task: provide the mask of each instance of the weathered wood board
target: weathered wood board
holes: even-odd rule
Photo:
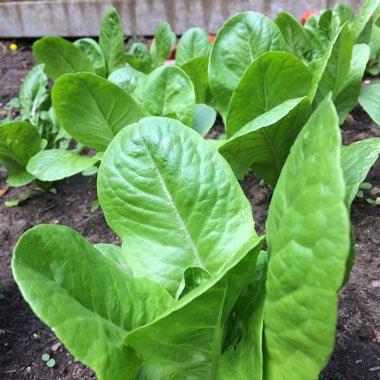
[[[249,10],[260,11],[273,18],[279,11],[288,11],[299,17],[302,12],[308,9],[323,9],[334,5],[338,1],[324,0],[312,0],[308,1],[298,0],[239,0],[235,1],[225,0],[46,0],[24,1],[6,1],[0,0],[0,37],[38,37],[46,35],[76,36],[96,36],[102,16],[110,6],[116,7],[121,15],[126,35],[152,35],[160,22],[168,21],[176,33],[180,34],[190,27],[199,26],[214,34],[226,19],[238,12]],[[359,0],[340,0],[349,4],[357,11],[363,1]]]

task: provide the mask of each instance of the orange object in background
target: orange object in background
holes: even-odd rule
[[[315,14],[317,14],[317,11],[315,10],[308,10],[310,11],[305,11],[302,15],[301,17],[301,21],[302,25],[306,25],[305,24],[310,17]]]

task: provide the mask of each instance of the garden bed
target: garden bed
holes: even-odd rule
[[[76,176],[56,183],[57,195],[37,193],[21,207],[9,209],[4,206],[4,201],[18,198],[26,189],[11,189],[0,198],[0,313],[0,379],[95,379],[93,372],[75,360],[58,341],[51,330],[40,322],[22,298],[17,286],[13,279],[10,266],[12,249],[20,235],[29,228],[40,223],[66,224],[78,231],[91,242],[118,243],[118,237],[106,226],[101,210],[91,213],[91,203],[96,197],[96,177]],[[364,379],[368,380],[380,378],[380,296],[379,291],[380,251],[379,208],[368,204],[365,198],[380,196],[380,163],[378,162],[371,171],[367,179],[373,185],[373,189],[366,191],[363,199],[356,199],[352,207],[352,219],[357,241],[357,258],[350,281],[340,294],[340,304],[336,346],[332,361],[320,378],[328,380],[357,380]],[[0,103],[5,103],[17,94],[23,77],[34,64],[32,54],[27,44],[15,52],[10,52],[7,48],[8,43],[2,43],[0,47]],[[248,175],[242,184],[246,194],[252,203],[257,230],[260,234],[264,232],[264,223],[272,191],[268,187],[259,185],[259,181],[252,175]],[[371,137],[380,136],[380,128],[375,126],[358,106],[343,127],[343,139],[345,144]],[[50,354],[56,361],[56,365],[49,369],[40,357],[46,353]],[[0,188],[5,187],[5,174],[0,174]]]

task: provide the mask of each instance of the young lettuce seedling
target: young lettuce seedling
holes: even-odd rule
[[[218,110],[225,119],[231,97],[247,67],[257,58],[264,53],[271,51],[283,51],[285,48],[285,42],[279,29],[271,20],[262,14],[254,12],[245,12],[236,15],[227,21],[219,31],[211,50],[209,65],[209,78],[211,90]],[[246,32],[241,33],[242,29]]]
[[[314,380],[326,364],[333,350],[337,312],[337,293],[343,283],[350,244],[350,230],[346,191],[341,163],[341,147],[338,117],[331,99],[327,98],[318,108],[298,136],[283,169],[271,202],[267,224],[267,251],[259,254],[262,239],[256,235],[250,206],[226,160],[194,131],[176,120],[158,117],[146,118],[123,129],[108,146],[101,163],[98,178],[99,200],[108,223],[122,239],[122,248],[109,245],[93,246],[73,230],[62,226],[42,225],[25,232],[15,248],[13,262],[14,275],[23,295],[37,315],[49,325],[74,355],[95,370],[100,380],[191,378],[196,379],[237,379]]]
[[[72,43],[60,37],[54,36],[50,36],[44,37],[34,43],[33,48],[34,55],[37,62],[45,64],[45,72],[48,77],[54,80],[67,73],[90,72],[101,76],[106,77],[116,70],[124,66],[127,59],[124,44],[124,36],[119,16],[115,8],[111,8],[106,14],[103,19],[100,27],[99,38],[99,45],[95,40],[88,38],[81,39]]]
[[[250,168],[268,184],[275,186],[290,150],[299,132],[308,119],[311,113],[311,106],[307,98],[312,80],[312,74],[305,64],[295,57],[286,52],[268,52],[259,57],[247,68],[231,98],[226,119],[227,123],[227,140],[219,150],[231,165],[238,178],[242,179]]]
[[[209,69],[211,88],[218,104],[218,93],[223,93],[229,104],[226,109],[217,104],[222,113],[225,122],[228,140],[221,144],[220,151],[230,164],[239,179],[243,178],[247,171],[251,169],[268,184],[275,186],[291,147],[310,114],[323,100],[330,93],[337,109],[341,125],[355,105],[361,90],[361,84],[370,53],[368,44],[354,44],[360,26],[369,17],[366,3],[357,24],[352,23],[352,32],[347,22],[342,23],[334,34],[330,29],[330,36],[325,49],[318,57],[306,65],[289,53],[281,52],[265,52],[250,63],[238,74],[237,63],[232,66],[238,79],[235,83],[222,81],[222,73],[229,67],[220,68],[232,59],[226,52],[226,59],[213,62],[213,54],[224,46],[225,50],[231,41],[245,39],[232,26],[230,19],[220,31],[211,53]],[[310,36],[296,20],[282,13],[276,22],[284,36],[289,51],[305,60],[304,52]],[[236,22],[242,27],[242,19],[249,30],[255,30],[256,14],[245,13],[236,16]],[[289,25],[298,25],[298,32],[289,30]],[[327,15],[333,15],[329,12],[324,15],[321,22],[327,22]],[[294,38],[299,45],[290,45]],[[228,92],[221,88],[225,87],[230,83]],[[220,78],[220,87],[216,84]]]
[[[167,60],[175,45],[177,38],[175,34],[168,23],[164,22],[159,25],[155,33],[155,36],[152,43],[149,47],[140,42],[135,42],[130,49],[127,55],[128,64],[133,68],[141,72],[148,74],[153,70],[162,65]]]
[[[215,111],[206,105],[195,104],[194,88],[191,81],[184,71],[177,67],[169,66],[161,66],[148,75],[136,79],[135,87],[133,92],[125,91],[110,81],[90,73],[66,74],[57,80],[52,91],[52,101],[58,118],[64,130],[78,142],[101,153],[105,151],[110,142],[120,130],[148,115],[167,116],[181,121],[201,134],[205,134],[214,123],[216,115]],[[52,149],[41,152],[32,159],[28,166],[28,171],[40,179],[53,181],[76,174],[86,169],[100,160],[100,156],[91,157],[83,156],[67,150]],[[117,82],[120,77],[113,76]]]
[[[28,170],[28,166],[35,156],[39,154],[46,148],[54,148],[58,147],[62,148],[67,143],[70,138],[59,125],[54,111],[51,106],[50,91],[48,88],[48,79],[43,70],[45,65],[38,65],[31,70],[24,80],[20,90],[19,100],[21,109],[20,116],[13,121],[3,123],[0,127],[0,162],[2,162],[7,170],[8,176],[7,182],[9,186],[24,186],[34,181],[37,186],[37,189],[44,192],[48,191],[55,192],[51,187],[50,179],[41,178],[39,175]],[[18,200],[7,202],[6,205],[13,207],[26,200],[32,195],[33,191],[28,191],[21,196]]]

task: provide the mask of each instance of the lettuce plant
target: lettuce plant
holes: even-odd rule
[[[48,88],[48,79],[44,72],[44,65],[37,65],[28,74],[25,78],[20,90],[19,98],[20,114],[13,120],[11,119],[0,125],[0,134],[2,137],[0,140],[0,162],[2,162],[7,170],[8,176],[7,182],[9,186],[23,186],[31,182],[37,180],[35,176],[27,171],[27,166],[30,159],[39,152],[46,148],[62,147],[65,143],[66,136],[64,132],[60,127],[53,109],[51,105],[50,90]],[[48,189],[49,185],[36,181],[40,189]]]
[[[89,72],[103,76],[125,65],[126,59],[123,34],[118,14],[115,9],[111,9],[104,17],[100,30],[99,44],[95,41],[89,38],[78,40],[73,44],[59,37],[53,36],[45,37],[35,43],[33,47],[35,58],[39,64],[27,75],[20,91],[21,119],[24,123],[11,123],[1,130],[4,137],[0,144],[2,151],[0,158],[9,173],[8,184],[12,186],[21,186],[37,179],[40,187],[49,187],[48,182],[57,180],[77,173],[87,169],[98,162],[97,158],[83,156],[79,155],[81,149],[66,151],[71,136],[66,128],[61,128],[54,110],[51,106],[51,98],[48,86],[48,77],[55,80],[66,73]],[[39,142],[28,147],[24,140],[30,138],[32,132],[34,141],[39,138]],[[15,137],[14,141],[10,141],[11,136]],[[14,166],[14,160],[19,164]],[[16,138],[20,134],[22,138]]]
[[[125,91],[120,85],[119,78],[125,78],[125,71],[134,75],[135,70],[127,67],[123,74],[113,77],[119,86],[110,81],[90,73],[65,74],[56,81],[52,91],[52,99],[54,108],[61,125],[66,132],[78,142],[100,153],[104,152],[109,144],[118,132],[126,126],[150,115],[170,117],[181,121],[201,134],[205,134],[215,122],[216,113],[212,108],[205,105],[196,104],[194,88],[190,79],[183,70],[177,67],[169,66],[162,66],[147,75],[136,78],[134,90],[128,85],[129,91]],[[94,157],[81,156],[76,152],[58,149],[51,149],[39,153],[29,162],[27,170],[41,180],[48,181],[55,181],[78,173],[97,163],[101,158],[101,154]]]
[[[151,71],[164,64],[175,45],[177,38],[175,34],[168,23],[164,22],[159,25],[156,31],[153,41],[149,47],[140,42],[134,42],[127,55],[127,60],[130,66],[135,69],[144,73],[150,73]]]
[[[260,13],[252,12],[245,12],[236,15],[226,22],[223,27],[219,30],[210,54],[209,69],[209,80],[212,93],[214,97],[217,108],[223,117],[226,115],[229,103],[233,93],[237,86],[241,77],[249,65],[257,58],[264,53],[271,51],[281,51],[285,49],[285,41],[278,27],[268,18]]]
[[[337,292],[344,282],[350,249],[349,196],[360,176],[349,175],[350,165],[345,158],[343,171],[338,116],[329,96],[320,104],[298,136],[285,163],[272,198],[266,228],[267,252],[261,250],[262,239],[255,234],[251,208],[228,164],[213,146],[202,139],[200,135],[177,120],[159,117],[148,117],[123,129],[108,146],[99,169],[98,182],[99,199],[109,226],[121,237],[122,247],[105,244],[92,245],[74,231],[64,226],[42,225],[29,230],[21,237],[14,250],[13,273],[23,295],[37,315],[47,323],[75,356],[96,371],[99,379],[166,379],[170,378],[227,379],[315,379],[326,364],[333,350],[337,312]],[[352,179],[348,193],[345,184],[346,175]],[[356,163],[355,172],[362,170],[362,161]]]
[[[341,17],[341,21],[336,28],[326,28],[324,42],[309,28],[305,28],[288,14],[280,14],[275,23],[258,14],[251,12],[242,13],[227,22],[219,32],[211,52],[209,67],[209,79],[216,106],[222,114],[227,134],[227,141],[221,142],[219,151],[229,162],[238,178],[242,179],[248,170],[252,170],[268,184],[275,186],[291,147],[312,111],[331,93],[341,125],[355,106],[361,90],[362,79],[370,56],[370,48],[367,43],[360,43],[359,37],[373,12],[373,6],[379,2],[366,1],[358,17],[354,17],[350,23],[345,19],[344,6],[335,8],[335,13]],[[334,13],[330,11],[320,17],[320,28],[328,22]],[[260,20],[269,32],[254,36],[260,29],[257,25]],[[243,28],[252,31],[249,35],[239,33]],[[271,52],[271,38],[276,47],[272,50],[288,50]],[[232,45],[233,56],[226,52]],[[225,80],[225,72],[235,72],[228,76]],[[252,53],[247,54],[247,48]],[[322,50],[317,46],[323,46]]]
[[[189,29],[178,42],[175,66],[161,66],[175,43],[176,37],[168,24],[159,25],[153,45],[134,44],[126,56],[123,35],[118,14],[113,8],[106,14],[100,29],[99,43],[87,38],[71,43],[58,37],[47,37],[35,43],[34,50],[38,62],[43,62],[46,66],[38,66],[28,82],[29,95],[23,97],[27,115],[42,127],[41,137],[48,142],[46,151],[37,152],[27,164],[26,170],[41,181],[54,181],[84,171],[96,172],[102,154],[117,133],[127,125],[147,116],[161,116],[176,119],[203,135],[207,133],[216,120],[216,108],[222,116],[228,140],[217,142],[221,153],[227,160],[240,180],[251,169],[268,184],[275,186],[292,145],[311,114],[330,92],[342,124],[355,105],[360,93],[363,74],[376,44],[370,36],[375,29],[371,17],[380,0],[367,0],[357,18],[347,6],[340,4],[332,9],[311,17],[304,27],[290,15],[282,12],[274,22],[261,14],[253,12],[240,13],[229,20],[220,30],[213,46],[206,32],[198,28]],[[80,151],[68,151],[60,146],[59,141],[62,136],[73,138],[81,144],[97,151],[98,155],[90,157],[79,155]],[[52,94],[53,111],[47,87],[47,75],[56,81]]]
[[[0,160],[4,165],[8,173],[7,182],[9,186],[23,186],[35,181],[39,190],[45,191],[50,190],[51,182],[84,171],[98,162],[99,158],[79,155],[83,147],[79,144],[75,149],[67,150],[69,143],[72,138],[68,131],[62,127],[58,121],[56,113],[52,105],[50,90],[47,88],[48,79],[44,72],[44,65],[40,64],[30,71],[26,77],[20,90],[20,97],[21,113],[19,119],[0,126],[0,133],[3,137],[0,141]]]
[[[34,176],[27,172],[26,167],[31,157],[32,157],[46,147],[46,140],[43,140],[34,126],[29,123],[20,121],[15,121],[0,126],[0,160],[8,172],[7,182],[9,186],[23,186],[35,180]]]
[[[99,43],[90,38],[86,38],[78,40],[72,43],[58,36],[50,36],[44,37],[34,43],[33,48],[34,55],[37,62],[45,64],[45,72],[48,77],[54,80],[58,79],[62,75],[67,73],[90,72],[101,76],[106,77],[114,71],[124,66],[127,60],[124,44],[124,38],[119,16],[115,9],[111,8],[104,17],[100,27],[99,38]]]

